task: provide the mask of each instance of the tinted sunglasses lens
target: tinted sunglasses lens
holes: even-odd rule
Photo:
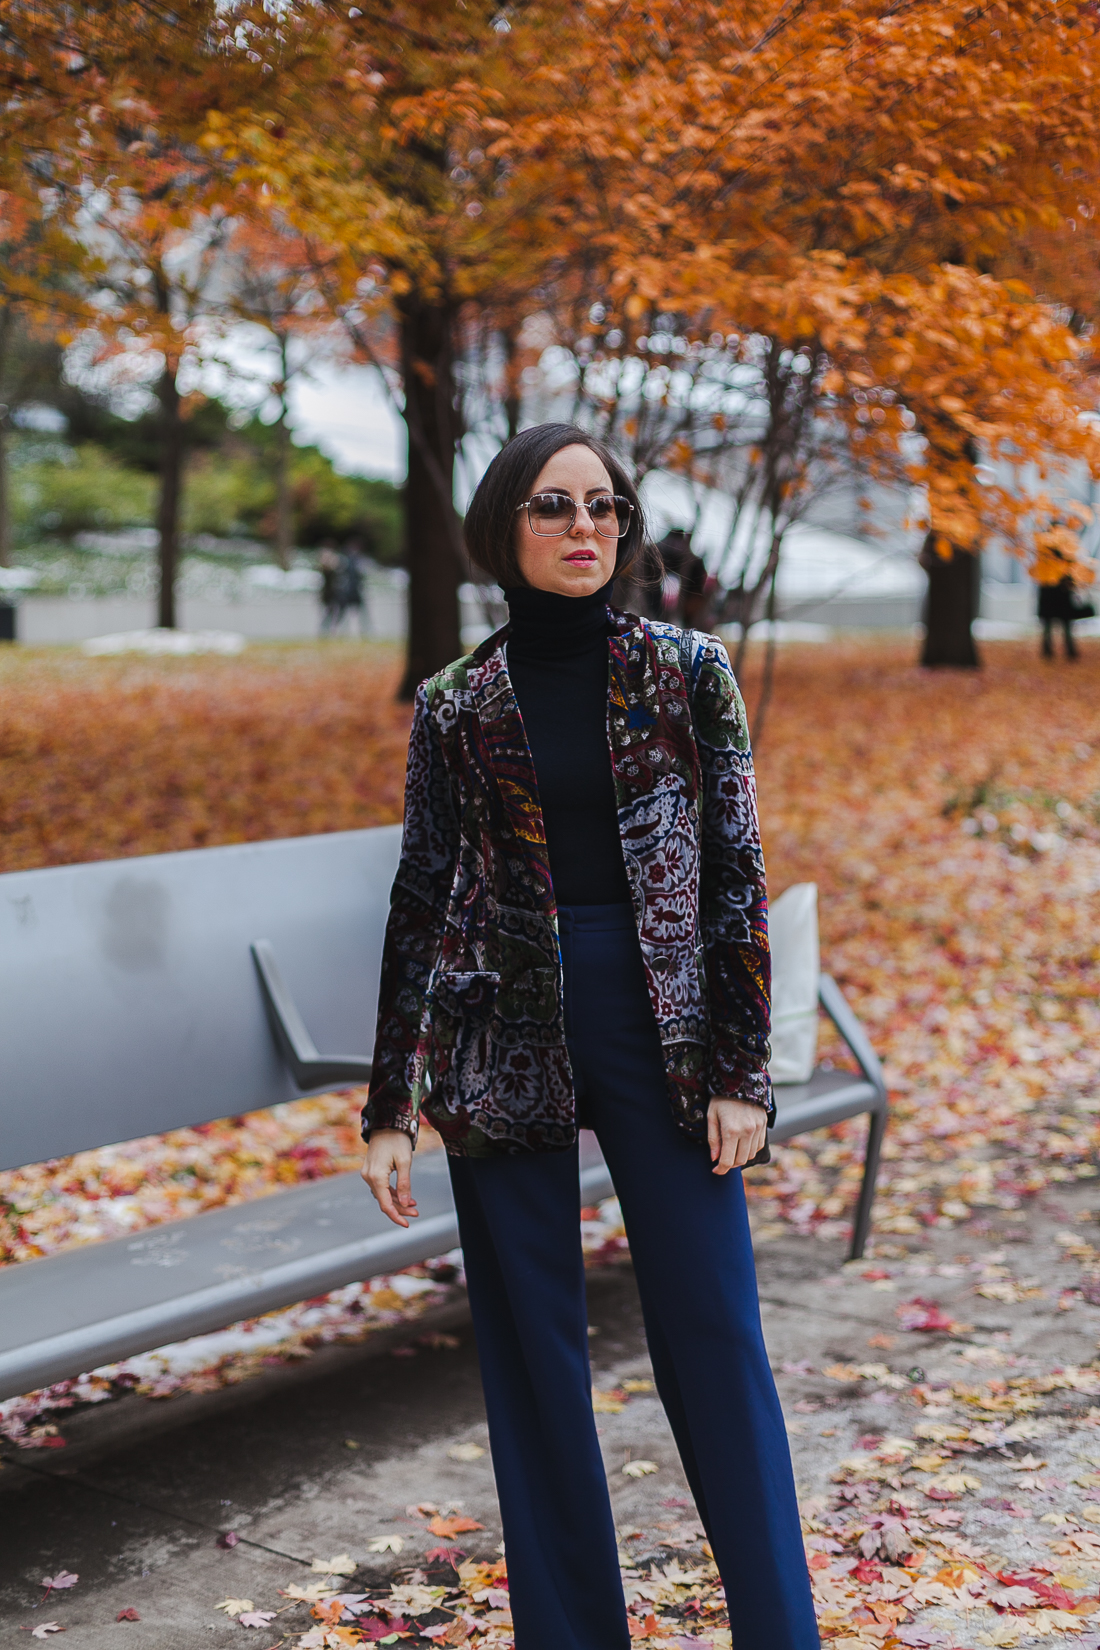
[[[597,530],[601,535],[618,538],[624,536],[630,527],[631,507],[627,500],[617,496],[604,495],[594,498],[589,505],[589,510]]]
[[[566,532],[571,525],[574,513],[574,506],[571,498],[560,493],[548,492],[535,495],[529,502],[528,513],[531,528],[537,534],[557,534]]]

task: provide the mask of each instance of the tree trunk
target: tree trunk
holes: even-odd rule
[[[286,409],[283,405],[276,427],[276,553],[279,564],[284,570],[290,567],[293,536],[293,528],[289,464],[290,450],[290,431],[286,421]]]
[[[520,384],[516,366],[516,359],[518,351],[518,329],[506,328],[501,335],[505,364],[505,383],[504,406],[507,423],[507,440],[511,440],[518,433],[522,408]]]
[[[6,409],[0,409],[0,567],[9,567],[11,563],[11,545],[12,541],[10,511],[10,498],[7,442],[8,438],[8,421]]]
[[[12,537],[7,440],[10,408],[6,405],[0,405],[0,566],[10,566]],[[6,374],[8,341],[11,327],[11,309],[6,305],[0,313],[0,397],[4,392]]]
[[[400,305],[400,333],[406,421],[409,431],[408,479],[405,491],[406,563],[409,572],[407,660],[398,698],[411,701],[420,682],[462,654],[458,588],[465,574],[459,554],[460,535],[453,500],[453,476],[458,419],[454,378],[453,334],[454,312],[449,306],[428,303],[411,294]]]
[[[157,522],[159,537],[159,576],[158,625],[165,628],[177,628],[176,585],[179,557],[179,521],[184,453],[184,434],[177,383],[177,366],[169,361],[162,375],[157,391],[161,411],[160,494],[158,503]]]
[[[971,628],[973,621],[978,615],[980,596],[980,555],[953,545],[949,560],[939,555],[929,534],[922,551],[920,561],[928,576],[924,642],[920,663],[926,667],[941,667],[977,668],[980,663]]]

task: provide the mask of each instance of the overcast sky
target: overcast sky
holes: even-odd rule
[[[407,449],[404,425],[389,404],[373,369],[356,365],[341,367],[317,366],[311,379],[297,381],[292,392],[292,422],[298,442],[319,445],[342,471],[402,481],[407,468]]]

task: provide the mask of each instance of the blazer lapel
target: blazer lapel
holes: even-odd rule
[[[468,676],[469,695],[478,719],[481,749],[503,804],[504,821],[513,839],[520,844],[529,875],[541,889],[546,903],[553,905],[552,887],[543,816],[539,800],[535,768],[512,683],[507,670],[504,646],[508,631],[506,627],[477,648]]]

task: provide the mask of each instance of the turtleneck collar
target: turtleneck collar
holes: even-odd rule
[[[594,650],[604,642],[608,634],[607,605],[611,584],[591,595],[572,597],[524,586],[505,591],[510,617],[508,643],[509,655],[514,658],[549,659],[573,657]]]

